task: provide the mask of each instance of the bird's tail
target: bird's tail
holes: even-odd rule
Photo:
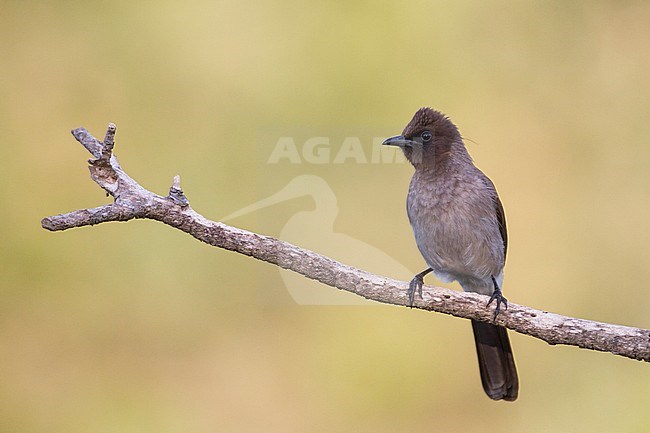
[[[518,378],[513,356],[506,328],[479,321],[472,320],[472,324],[476,346],[482,384],[486,393],[491,399],[498,400],[515,401],[518,395]]]

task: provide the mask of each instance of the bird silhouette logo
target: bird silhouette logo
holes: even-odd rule
[[[279,233],[280,239],[314,251],[346,264],[366,270],[397,278],[406,279],[414,273],[384,251],[368,243],[344,233],[334,232],[334,224],[339,212],[336,195],[328,183],[321,177],[314,175],[299,175],[290,180],[281,190],[269,196],[224,217],[220,221],[225,222],[294,199],[306,196],[311,197],[315,205],[312,210],[297,212],[290,217]],[[278,268],[283,282],[292,299],[299,305],[372,305],[373,303],[351,293],[343,291],[337,291],[290,271]]]

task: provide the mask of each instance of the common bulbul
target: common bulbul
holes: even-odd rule
[[[431,271],[443,282],[458,281],[464,290],[490,296],[489,303],[496,300],[495,319],[502,303],[507,309],[507,300],[502,296],[501,288],[508,241],[504,209],[492,181],[474,165],[456,125],[442,113],[427,107],[419,109],[400,135],[386,139],[382,144],[400,147],[415,169],[409,188],[407,200],[407,214],[414,233],[417,246],[429,268],[414,277],[409,286],[409,303],[413,305],[416,291],[422,298],[423,277]],[[518,394],[518,377],[506,328],[472,319],[472,324],[483,388],[490,399],[514,401]]]

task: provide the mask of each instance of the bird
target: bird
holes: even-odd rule
[[[280,190],[261,200],[223,217],[220,221],[225,222],[262,209],[302,197],[310,197],[313,202],[313,208],[309,210],[301,210],[292,215],[283,226],[279,234],[280,239],[327,255],[339,261],[373,272],[391,273],[397,277],[412,275],[412,271],[384,251],[351,235],[335,231],[334,227],[339,211],[336,194],[324,178],[311,174],[302,174],[294,177]],[[369,301],[346,291],[333,291],[319,283],[305,278],[300,274],[280,268],[280,275],[284,285],[292,299],[299,305],[374,305]]]
[[[425,276],[431,272],[443,282],[458,281],[465,292],[474,292],[490,296],[487,306],[496,300],[494,319],[498,315],[502,304],[507,309],[507,300],[502,293],[503,274],[508,244],[508,240],[504,210],[494,184],[473,162],[456,125],[443,113],[427,106],[418,110],[400,135],[388,138],[381,144],[400,147],[415,170],[407,194],[407,213],[418,248],[428,267],[411,279],[408,290],[409,305],[413,306],[416,292],[421,297]],[[472,320],[472,325],[482,385],[487,396],[494,400],[515,401],[518,395],[519,381],[512,351],[506,328],[490,323]]]

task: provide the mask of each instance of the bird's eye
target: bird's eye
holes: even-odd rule
[[[432,133],[429,131],[424,131],[423,133],[422,131],[421,137],[424,143],[425,142],[430,142],[433,137]]]

